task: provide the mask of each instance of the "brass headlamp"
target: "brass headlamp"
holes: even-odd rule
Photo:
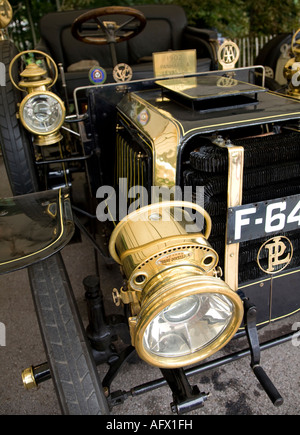
[[[195,363],[216,352],[232,338],[240,325],[243,315],[243,305],[240,298],[218,275],[218,255],[207,241],[211,228],[210,216],[197,204],[178,201],[169,201],[150,205],[137,210],[130,214],[118,224],[112,234],[109,247],[112,257],[120,264],[127,279],[127,288],[123,288],[119,291],[114,290],[114,298],[116,302],[130,303],[131,315],[129,322],[132,343],[140,357],[150,364],[160,367],[171,368],[180,367]],[[187,231],[190,220],[186,209],[192,209],[204,216],[206,227],[205,234]]]

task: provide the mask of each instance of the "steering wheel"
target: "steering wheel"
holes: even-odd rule
[[[73,36],[80,41],[90,44],[95,44],[99,45],[119,43],[133,38],[143,30],[146,24],[146,17],[139,11],[130,7],[114,6],[94,9],[81,15],[74,20],[71,30]],[[130,18],[119,24],[113,21],[106,21],[101,17],[115,15],[129,16]]]

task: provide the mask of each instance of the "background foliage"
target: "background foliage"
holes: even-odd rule
[[[51,11],[59,10],[80,9],[113,5],[121,5],[134,6],[140,4],[177,4],[182,6],[185,10],[190,24],[199,27],[208,27],[217,29],[223,36],[231,38],[256,35],[254,36],[268,35],[295,31],[300,25],[300,0],[192,0],[67,0],[26,0],[22,1],[12,0],[11,3],[15,12],[14,21],[10,29],[13,38],[20,49],[32,48],[38,38],[38,22],[40,17]]]

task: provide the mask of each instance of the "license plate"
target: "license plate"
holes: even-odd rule
[[[255,239],[274,234],[300,229],[300,194],[282,198],[228,208],[227,233],[227,243],[232,244]]]

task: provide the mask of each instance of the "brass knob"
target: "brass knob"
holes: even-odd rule
[[[24,387],[28,390],[33,388],[37,387],[37,386],[33,372],[33,368],[32,366],[27,368],[22,371],[22,379]]]

